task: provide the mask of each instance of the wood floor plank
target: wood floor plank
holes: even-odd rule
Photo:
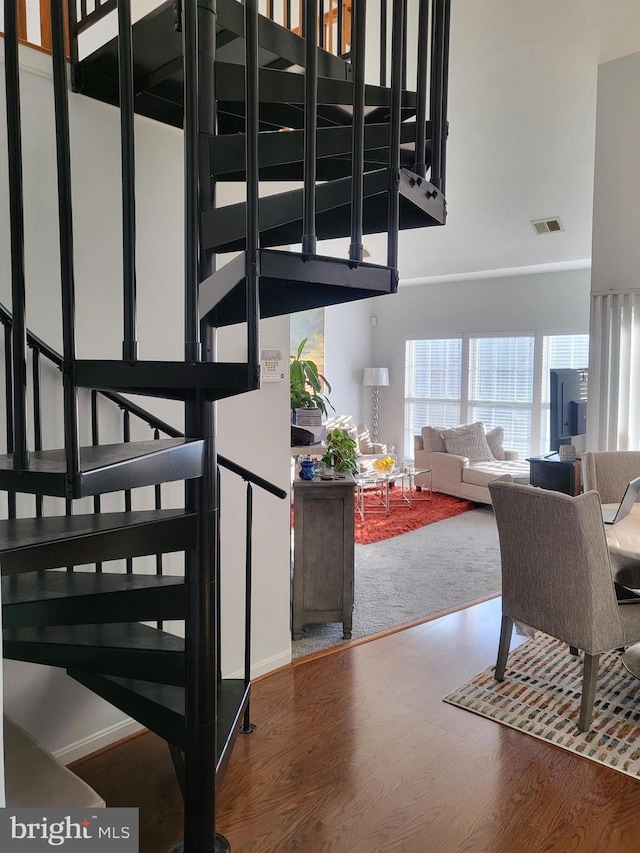
[[[499,601],[493,600],[387,637],[281,670],[253,685],[252,720],[259,726],[255,734],[238,738],[218,801],[218,828],[230,839],[234,853],[456,853],[467,850],[476,853],[637,853],[640,849],[640,784],[629,777],[442,702],[442,696],[494,661],[500,620]],[[167,750],[155,735],[145,734],[75,766],[75,770],[103,795],[109,805],[139,805],[144,833],[140,853],[160,853],[180,832],[181,808]]]

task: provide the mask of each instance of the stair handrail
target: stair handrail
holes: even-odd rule
[[[122,409],[146,422],[150,428],[156,429],[172,438],[184,438],[184,433],[156,416],[152,413],[118,393],[99,389],[94,389],[99,394],[117,405]],[[219,465],[249,482],[281,499],[285,498],[288,493],[280,487],[257,474],[222,455],[218,454],[217,459]],[[61,354],[54,349],[32,332],[27,329],[27,342],[29,347],[37,350],[62,371],[64,360]],[[0,302],[0,324],[12,329],[13,321],[12,313]]]

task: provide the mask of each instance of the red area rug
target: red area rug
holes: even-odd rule
[[[434,492],[432,501],[424,499],[429,492],[417,493],[417,500],[410,506],[405,503],[395,502],[392,487],[391,494],[391,509],[389,514],[372,512],[372,510],[381,509],[379,497],[374,493],[365,496],[365,514],[364,521],[357,512],[355,518],[355,541],[359,544],[370,544],[388,539],[444,519],[461,514],[476,507],[473,502]]]
[[[385,514],[378,495],[374,492],[365,496],[365,516],[364,521],[356,511],[355,518],[355,540],[357,544],[371,544],[388,539],[444,519],[458,515],[477,507],[473,502],[434,492],[432,501],[424,499],[428,492],[420,492],[411,507],[404,503],[395,502],[392,488],[392,503],[389,515]],[[293,528],[294,518],[292,505],[291,510],[291,524]],[[383,510],[378,512],[373,510]]]

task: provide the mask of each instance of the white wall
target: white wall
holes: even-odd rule
[[[121,229],[118,113],[114,108],[78,95],[71,95],[70,108],[72,153],[78,330],[77,347],[80,358],[120,358],[122,330],[120,287]],[[141,358],[183,358],[183,303],[182,132],[137,117],[136,136],[139,333]],[[26,232],[27,310],[29,327],[54,347],[61,349],[57,236],[57,200],[50,58],[30,49],[20,49],[24,72],[21,79]],[[62,671],[15,662],[5,662],[5,706],[9,713],[44,745],[69,761],[125,735],[132,726],[125,716],[67,677]],[[287,503],[255,492],[253,668],[257,674],[290,661],[289,607],[289,513]],[[289,478],[289,419],[288,390],[285,383],[219,404],[219,451],[286,489]],[[233,483],[225,473],[223,485],[231,499],[239,499],[239,505],[228,504],[223,521],[223,668],[227,674],[238,672],[242,664],[242,587],[244,574],[244,490],[239,482]],[[0,166],[0,300],[10,308],[10,264],[6,166]],[[182,406],[168,401],[139,399],[142,405],[182,430]],[[263,342],[288,350],[288,317],[265,322]],[[244,357],[243,333],[235,329],[220,335],[220,357]],[[61,428],[53,414],[47,419],[46,447],[60,446]],[[0,121],[0,163],[6,164],[6,125]],[[4,66],[0,65],[0,112],[4,113]],[[106,423],[100,440],[119,440],[119,431],[109,436]],[[181,485],[169,490],[169,500],[181,498]],[[181,561],[167,559],[174,572]]]
[[[370,397],[371,389],[364,389],[362,384],[364,367],[373,366],[372,340],[370,319],[375,312],[376,301],[368,299],[329,307],[325,311],[325,374],[332,386],[331,401],[336,413],[351,415],[355,423],[370,422]]]
[[[640,284],[640,244],[637,233],[637,224],[640,219],[640,158],[637,153],[640,137],[640,52],[601,65],[598,72],[597,149],[594,189],[593,238],[593,291],[597,292],[623,288],[638,288]]]
[[[545,334],[587,333],[589,322],[589,270],[570,271],[475,280],[446,280],[418,286],[401,286],[397,294],[378,298],[375,302],[377,325],[372,331],[374,361],[390,369],[390,386],[380,391],[380,440],[395,444],[397,449],[403,447],[405,340],[452,336],[468,333],[538,332]]]

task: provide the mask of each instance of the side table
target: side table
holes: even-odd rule
[[[354,595],[354,503],[355,481],[350,477],[333,480],[322,480],[317,477],[308,481],[297,479],[293,483],[294,501],[294,554],[292,576],[292,639],[301,639],[303,623],[343,622],[343,639],[351,639]]]
[[[530,465],[530,481],[531,485],[564,493],[573,496],[580,494],[582,488],[581,479],[581,464],[579,460],[567,462],[560,460],[558,453],[545,456],[527,458]]]

